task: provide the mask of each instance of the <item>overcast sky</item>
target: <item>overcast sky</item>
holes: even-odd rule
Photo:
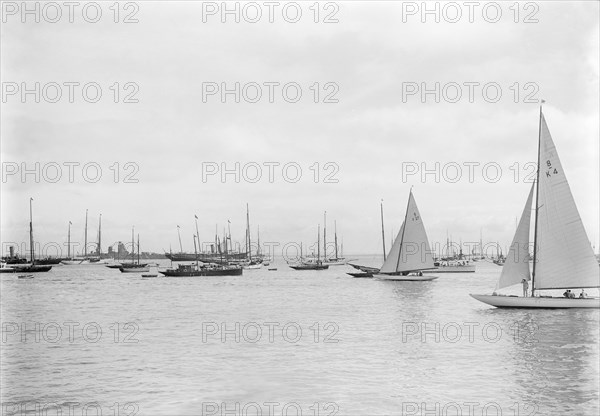
[[[540,98],[546,100],[544,111],[589,238],[599,251],[599,2],[539,2],[509,10],[513,2],[501,3],[502,16],[493,24],[495,10],[480,3],[469,22],[469,9],[458,2],[463,18],[451,24],[457,9],[440,2],[440,23],[431,15],[411,14],[422,2],[321,2],[317,24],[313,2],[300,3],[301,19],[292,24],[296,9],[279,2],[269,23],[269,8],[259,1],[262,19],[252,24],[257,8],[248,5],[237,24],[233,15],[209,14],[219,3],[161,2],[122,4],[117,23],[110,3],[101,3],[102,15],[96,24],[83,19],[81,2],[70,24],[66,7],[59,22],[51,23],[57,11],[47,7],[38,24],[31,15],[22,16],[19,1],[3,11],[1,64],[3,88],[1,147],[3,167],[1,241],[22,243],[28,241],[29,197],[34,197],[35,240],[41,243],[66,242],[68,221],[72,221],[72,240],[82,242],[86,207],[90,216],[89,239],[96,239],[98,216],[102,212],[104,252],[108,243],[128,239],[135,225],[144,251],[178,250],[176,225],[181,225],[184,250],[193,251],[194,215],[198,215],[201,240],[213,241],[216,223],[220,233],[230,220],[234,240],[244,240],[245,204],[249,203],[253,238],[259,225],[261,242],[315,242],[317,228],[327,210],[328,239],[332,238],[334,218],[347,253],[380,253],[379,201],[384,200],[387,240],[402,222],[411,185],[431,242],[443,242],[448,232],[455,241],[478,241],[482,229],[484,242],[499,242],[504,249],[509,245],[531,185],[525,181],[536,163]],[[236,82],[247,88],[237,104],[234,95],[202,95],[214,85],[233,89]],[[229,174],[222,183],[220,172],[203,178],[203,168],[234,168],[240,162],[240,184]],[[82,98],[82,84],[98,83],[103,96],[93,104]],[[432,95],[408,94],[414,86],[432,88],[440,82],[440,103]],[[289,83],[301,87],[302,97],[293,104],[294,88],[283,98],[282,85]],[[95,184],[85,180],[81,169],[87,162],[92,180],[98,165],[103,174]],[[40,82],[40,103],[32,93],[24,97],[13,86],[32,88]],[[40,182],[31,174],[21,179],[22,164],[32,170],[40,162]],[[80,83],[70,104],[66,82]],[[420,175],[423,168],[434,171],[438,162],[440,177]],[[62,98],[52,104],[56,89],[50,83],[61,85]],[[62,166],[62,177],[52,184],[56,165]],[[262,167],[262,176],[253,184],[256,163]],[[69,162],[75,162],[73,183],[69,183]],[[271,104],[267,85],[277,83]],[[256,87],[261,85],[262,97],[255,104]],[[294,184],[295,166],[303,172]],[[86,18],[93,20],[95,10],[88,8]],[[462,167],[462,176],[456,180],[456,166]],[[89,88],[87,99],[93,101],[95,91]],[[409,169],[420,169],[415,174],[402,176]],[[129,14],[137,23],[122,22]],[[469,85],[473,86],[473,103],[469,99]],[[275,173],[269,182],[269,163]],[[120,93],[115,104],[115,82]]]

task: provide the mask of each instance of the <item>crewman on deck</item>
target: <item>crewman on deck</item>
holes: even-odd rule
[[[587,294],[584,289],[582,289],[580,294],[579,297],[580,298],[587,298]]]
[[[527,297],[528,295],[528,283],[527,279],[523,278],[522,280],[523,292],[523,297]]]

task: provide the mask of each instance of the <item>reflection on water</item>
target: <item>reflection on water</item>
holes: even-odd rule
[[[471,407],[477,414],[498,405],[503,414],[575,414],[598,414],[599,312],[586,310],[552,311],[498,310],[471,299],[469,293],[487,293],[493,288],[501,268],[480,262],[476,274],[442,275],[432,282],[395,282],[352,278],[346,274],[350,267],[332,267],[326,271],[294,271],[278,262],[278,271],[249,270],[241,277],[144,279],[99,266],[60,266],[31,280],[20,280],[6,274],[1,276],[3,329],[1,398],[6,415],[52,403],[80,414],[84,406],[100,406],[103,414],[113,414],[117,402],[120,414],[167,415],[197,415],[239,408],[240,413],[257,414],[255,404],[267,415],[270,403],[275,414],[294,414],[297,405],[303,414],[328,414],[351,415],[418,414],[434,408],[434,414],[456,414],[456,406],[466,415]],[[62,337],[57,338],[56,325],[62,329]]]

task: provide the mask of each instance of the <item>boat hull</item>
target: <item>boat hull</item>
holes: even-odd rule
[[[45,258],[43,259],[38,259],[36,260],[36,264],[43,265],[55,265],[60,264],[63,259],[59,258]]]
[[[123,273],[134,273],[149,272],[149,267],[145,266],[125,266],[127,267],[122,266],[118,269]]]
[[[61,264],[66,265],[75,265],[86,264],[90,264],[90,261],[86,259],[83,259],[79,260],[63,260],[62,259]]]
[[[238,276],[243,274],[243,268],[226,268],[224,269],[211,269],[189,270],[182,270],[170,269],[163,271],[158,272],[169,277],[186,277],[209,276]]]
[[[52,269],[52,265],[36,265],[38,264],[33,265],[29,264],[30,265],[23,265],[15,264],[8,268],[4,268],[0,270],[0,272],[5,273],[28,273],[47,272]]]
[[[325,270],[329,268],[329,265],[293,265],[295,266],[290,265],[289,267],[295,270]]]
[[[584,308],[600,309],[600,298],[582,298],[546,297],[525,297],[488,295],[470,294],[470,296],[479,301],[499,308],[525,308],[548,309]]]
[[[472,273],[476,271],[476,265],[470,265],[468,266],[444,266],[433,269],[423,270],[423,273],[437,273],[435,274],[444,273]]]
[[[424,275],[418,276],[420,275],[393,275],[381,274],[377,274],[373,276],[379,280],[402,281],[429,281],[434,280],[438,278],[438,276]]]
[[[357,272],[349,273],[351,272],[347,273],[347,274],[355,278],[371,278],[373,277],[373,273],[367,272]]]
[[[374,273],[378,273],[380,269],[372,267],[364,266],[351,263],[346,263],[349,265],[358,270],[359,270],[363,272],[367,272],[372,274]]]

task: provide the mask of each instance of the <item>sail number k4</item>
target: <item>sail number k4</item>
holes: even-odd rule
[[[552,167],[551,161],[547,159],[546,164],[548,169],[546,172],[546,177],[551,177],[551,176],[559,173],[557,169]]]

